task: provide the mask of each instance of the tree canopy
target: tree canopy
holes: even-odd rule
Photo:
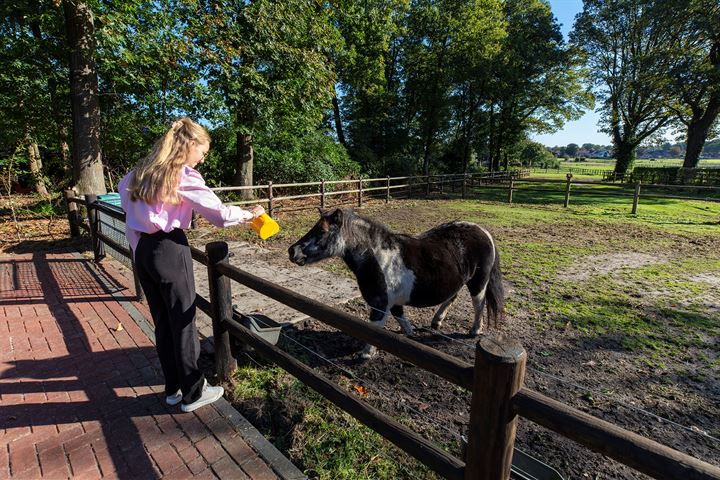
[[[612,133],[618,171],[629,168],[638,144],[678,120],[688,125],[710,124],[698,137],[702,145],[716,126],[718,23],[700,12],[718,12],[715,0],[620,0],[609,2],[586,0],[568,45],[548,4],[542,0],[386,0],[317,2],[308,0],[230,2],[202,0],[22,0],[2,5],[0,80],[6,94],[0,100],[0,161],[6,169],[10,161],[57,188],[73,185],[72,166],[102,157],[104,183],[109,187],[140,159],[175,118],[188,114],[208,127],[214,142],[204,170],[214,185],[328,179],[352,175],[413,174],[507,168],[522,151],[539,158],[536,146],[527,144],[528,134],[554,132],[599,101],[607,131]],[[82,6],[84,43],[69,34],[70,9]],[[81,65],[92,65],[98,87],[73,75]],[[74,116],[95,93],[99,114]],[[98,147],[81,144],[97,135]],[[662,8],[676,13],[662,16]]]

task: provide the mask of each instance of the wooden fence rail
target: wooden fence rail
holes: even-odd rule
[[[402,336],[377,327],[359,318],[320,303],[230,265],[225,242],[212,242],[205,252],[191,248],[193,259],[207,265],[211,299],[196,296],[197,306],[212,316],[216,350],[216,370],[227,379],[234,366],[234,360],[230,354],[229,334],[249,345],[326,398],[446,479],[509,479],[515,434],[515,423],[518,415],[544,426],[607,456],[656,478],[681,480],[708,479],[720,480],[720,467],[702,461],[570,407],[522,386],[526,354],[520,345],[512,341],[483,337],[477,344],[476,361],[473,365]],[[314,371],[275,346],[269,344],[240,324],[231,307],[230,279],[235,281],[424,369],[472,392],[468,445],[464,461],[456,458]],[[117,244],[94,228],[99,210],[124,221],[124,215],[96,201],[86,201],[93,242],[117,248]],[[70,221],[77,221],[77,214],[69,215]],[[132,254],[127,248],[120,253]]]

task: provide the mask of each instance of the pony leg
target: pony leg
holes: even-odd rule
[[[482,315],[485,304],[486,299],[486,295],[487,283],[485,286],[478,294],[471,297],[475,313],[473,326],[470,331],[470,336],[477,336],[483,329]]]
[[[387,306],[384,311],[376,307],[372,307],[370,315],[370,321],[374,324],[380,328],[384,328],[385,326],[388,315]],[[361,359],[369,359],[373,357],[377,354],[377,348],[370,344],[366,344],[360,355]]]
[[[391,308],[391,312],[396,320],[397,320],[403,331],[406,336],[414,336],[414,328],[411,322],[404,317],[404,313],[403,306],[399,305]]]
[[[440,306],[436,312],[432,320],[431,328],[436,329],[440,328],[450,306],[453,304],[457,297],[457,293],[449,299]]]

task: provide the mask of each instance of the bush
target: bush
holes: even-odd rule
[[[269,138],[259,139],[255,150],[254,183],[265,183],[269,181],[286,183],[341,179],[351,175],[359,175],[360,169],[359,165],[351,160],[345,148],[326,135],[319,131],[312,131],[301,137],[280,133]]]

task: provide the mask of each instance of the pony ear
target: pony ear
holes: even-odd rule
[[[341,208],[337,208],[331,215],[331,218],[332,216],[334,222],[338,224],[342,222],[344,214],[343,210]]]
[[[319,211],[320,216],[324,216],[327,212],[328,211],[320,207],[317,207],[318,213]]]

